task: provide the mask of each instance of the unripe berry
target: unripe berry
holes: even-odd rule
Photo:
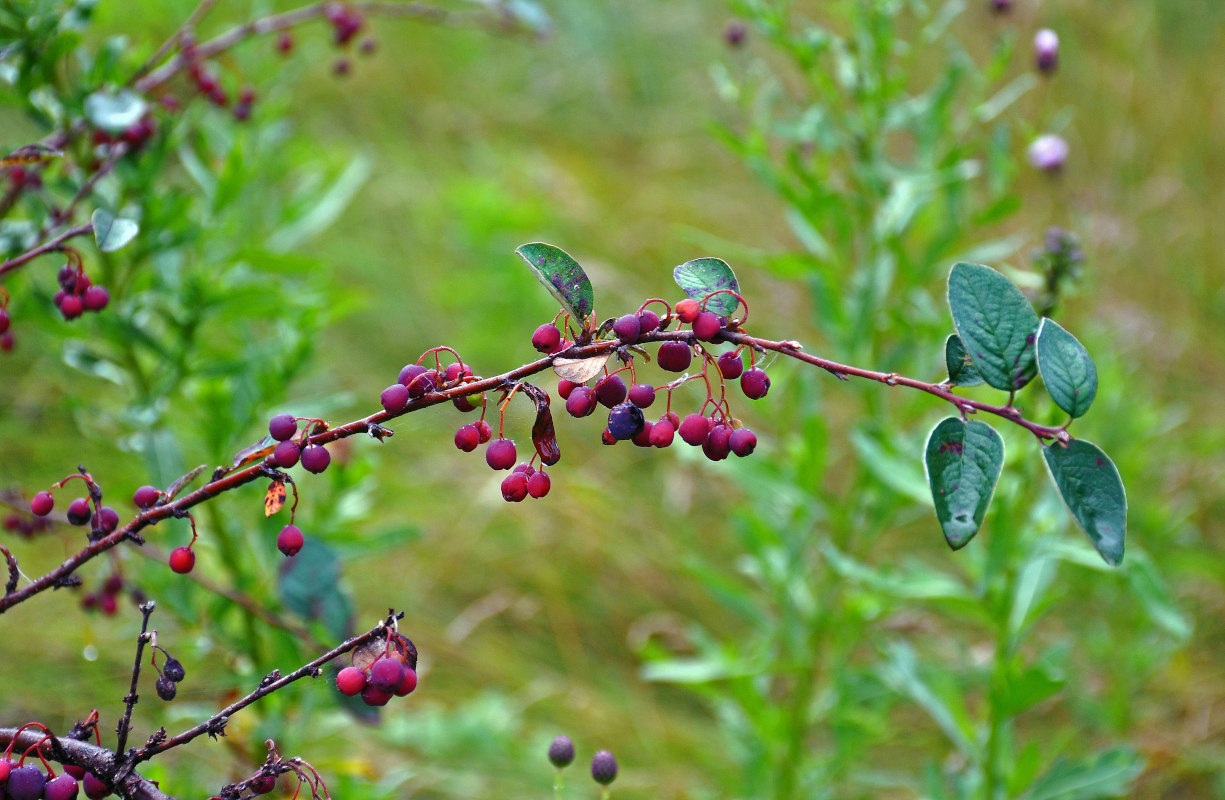
[[[380,402],[384,409],[389,413],[398,413],[404,410],[407,406],[410,400],[408,388],[398,382],[383,390],[380,396]]]
[[[349,666],[341,670],[338,674],[336,680],[338,690],[343,694],[347,696],[353,696],[359,694],[366,686],[367,677],[365,673],[357,667]]]
[[[652,426],[650,434],[650,444],[655,447],[660,448],[668,447],[673,441],[676,429],[670,420],[663,418]]]
[[[90,521],[91,513],[89,502],[86,498],[77,498],[72,501],[69,506],[66,513],[68,521],[74,525],[83,525]]]
[[[704,443],[710,432],[711,421],[700,414],[696,413],[687,416],[682,422],[677,432],[683,441],[692,446],[699,446]]]
[[[467,413],[475,410],[480,407],[483,395],[471,396],[463,396],[452,398],[452,404],[457,410],[463,413]]]
[[[528,493],[531,497],[539,499],[547,495],[551,487],[551,480],[546,472],[538,471],[527,477],[527,489]]]
[[[674,310],[682,323],[692,323],[702,311],[698,302],[691,298],[686,298],[676,303]]]
[[[741,428],[732,432],[729,441],[731,452],[740,457],[745,457],[753,452],[757,443],[757,437],[752,431],[746,428]]]
[[[79,786],[77,779],[71,775],[64,773],[46,782],[42,795],[45,800],[73,800],[78,796]]]
[[[403,697],[415,690],[418,680],[416,671],[410,667],[404,666],[404,676],[400,684],[394,692],[395,696]]]
[[[620,317],[613,323],[613,331],[620,340],[625,343],[631,344],[637,341],[641,331],[639,317],[635,314],[628,314]]]
[[[719,316],[709,311],[701,311],[692,324],[692,329],[697,338],[707,341],[712,341],[723,327],[723,322]]]
[[[293,525],[286,525],[279,533],[277,537],[277,546],[278,550],[288,557],[295,556],[302,548],[304,544],[304,536],[298,527]]]
[[[298,432],[297,424],[293,416],[289,414],[281,414],[273,417],[269,422],[269,432],[273,439],[279,441],[285,441],[290,439]]]
[[[489,441],[492,436],[492,430],[490,425],[485,419],[480,419],[475,423],[479,434],[479,443],[483,444]]]
[[[596,753],[592,760],[591,773],[594,780],[601,785],[611,784],[615,780],[617,773],[617,764],[612,754],[606,750],[601,750]]]
[[[742,392],[750,399],[760,399],[766,395],[770,387],[770,379],[764,371],[755,367],[743,373],[740,380]]]
[[[46,776],[41,770],[33,766],[14,767],[10,773],[5,787],[11,800],[39,800],[43,793],[47,781]]]
[[[549,354],[557,352],[561,349],[562,336],[560,331],[554,324],[543,324],[534,331],[531,340],[534,348],[542,353]]]
[[[646,409],[654,402],[655,396],[655,390],[653,386],[649,384],[639,383],[633,385],[629,390],[627,397],[631,403],[640,408]]]
[[[274,461],[280,468],[285,469],[291,468],[297,464],[301,453],[299,445],[295,442],[291,441],[282,441],[275,448],[273,454]]]
[[[501,482],[500,488],[503,498],[508,502],[520,502],[526,498],[528,494],[528,478],[524,472],[513,472]]]
[[[575,749],[572,740],[566,736],[558,736],[551,743],[548,750],[548,756],[549,760],[556,768],[561,769],[572,763],[575,757]]]
[[[369,706],[384,706],[394,696],[393,693],[385,693],[375,689],[373,685],[368,685],[362,690],[361,695],[362,700]]]
[[[145,509],[149,509],[156,505],[161,495],[157,488],[150,485],[146,485],[137,489],[133,497],[133,502],[138,508]]]
[[[170,701],[174,699],[177,693],[177,683],[164,676],[163,676],[158,678],[155,684],[155,688],[158,695],[163,701]]]
[[[330,462],[330,454],[326,448],[320,445],[311,445],[301,452],[301,462],[303,467],[308,471],[315,474],[322,473],[328,466]]]
[[[184,574],[191,572],[194,567],[195,561],[195,552],[189,548],[181,546],[173,549],[169,557],[169,565],[173,572]]]
[[[608,431],[616,440],[624,440],[631,439],[641,431],[644,426],[644,419],[641,409],[631,403],[625,402],[614,406],[609,413],[608,422]]]
[[[650,309],[645,309],[638,314],[638,318],[640,334],[641,336],[654,331],[659,328],[660,319],[657,313]]]
[[[613,374],[598,382],[595,388],[596,396],[600,404],[610,408],[621,403],[626,399],[627,393],[626,385],[619,375]]]
[[[579,386],[574,388],[566,402],[566,410],[572,416],[578,418],[590,415],[594,410],[597,404],[595,393],[589,386]]]
[[[30,506],[32,513],[37,516],[44,516],[50,513],[54,506],[54,499],[51,493],[47,491],[40,491],[32,498]]]
[[[716,461],[726,459],[730,451],[730,440],[731,430],[728,426],[721,424],[714,425],[702,445],[704,453],[709,460]]]
[[[657,362],[660,368],[666,371],[677,372],[683,372],[690,366],[692,359],[692,352],[688,343],[677,341],[668,341],[661,344],[657,356]]]
[[[84,309],[91,311],[99,311],[105,308],[109,302],[109,294],[104,287],[95,285],[90,287],[85,290],[82,296],[82,301]]]
[[[182,664],[177,659],[170,657],[164,663],[162,672],[165,677],[177,683],[185,679],[185,670]]]
[[[486,451],[486,459],[489,466],[496,470],[508,470],[513,468],[517,459],[516,449],[513,441],[505,438],[501,438],[491,442]]]
[[[370,673],[370,685],[378,691],[389,694],[393,694],[403,680],[404,665],[398,660],[388,656],[383,656],[374,661]]]
[[[464,452],[470,452],[476,449],[479,443],[480,435],[476,426],[471,424],[461,426],[457,431],[454,438],[454,442],[457,448]]]
[[[743,372],[743,362],[740,356],[734,351],[729,351],[720,355],[717,361],[717,366],[722,376],[725,380],[733,380],[739,378]]]

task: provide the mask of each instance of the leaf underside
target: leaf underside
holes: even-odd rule
[[[966,422],[955,417],[943,419],[932,431],[926,444],[925,465],[938,519],[947,542],[954,551],[965,546],[979,530],[1002,468],[1004,451],[1003,441],[993,428],[979,421]]]

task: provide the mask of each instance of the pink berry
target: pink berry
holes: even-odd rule
[[[692,358],[692,352],[688,343],[677,341],[668,341],[661,344],[657,356],[657,363],[662,370],[673,372],[682,372],[689,368]]]
[[[156,505],[161,496],[161,494],[157,488],[150,485],[145,485],[136,490],[133,497],[134,504],[139,508],[144,509],[151,508]]]
[[[554,324],[543,324],[536,329],[532,337],[532,343],[535,349],[542,353],[551,354],[560,351],[561,347],[562,337],[560,330]]]
[[[671,420],[664,418],[654,424],[650,430],[650,444],[655,447],[660,448],[664,448],[670,446],[673,441],[676,429]]]
[[[760,399],[766,395],[770,387],[770,379],[764,371],[755,367],[744,372],[740,379],[741,388],[746,397],[753,399]]]
[[[382,692],[378,690],[372,684],[367,686],[362,690],[361,695],[362,700],[369,706],[384,706],[394,695],[389,692]]]
[[[520,502],[525,499],[528,494],[528,479],[525,473],[516,471],[507,476],[501,483],[500,489],[503,497],[507,502]]]
[[[347,696],[354,696],[361,692],[366,686],[366,674],[361,670],[353,666],[349,666],[341,670],[338,674],[336,680],[338,690],[343,694]]]
[[[697,338],[707,341],[712,341],[723,327],[723,321],[715,313],[708,311],[701,311],[692,324],[692,329]]]
[[[54,506],[54,499],[50,492],[46,491],[40,491],[32,498],[30,506],[32,513],[38,516],[44,516],[50,513]]]
[[[298,527],[293,525],[286,525],[279,533],[277,539],[277,546],[278,550],[288,557],[295,556],[302,548],[304,544],[304,536]]]
[[[627,397],[631,403],[640,408],[644,409],[652,405],[655,399],[655,389],[651,384],[639,383],[630,387]]]
[[[677,432],[683,441],[692,446],[701,446],[709,436],[711,421],[700,414],[695,413],[687,416],[682,422]]]
[[[294,466],[298,463],[300,456],[300,449],[298,444],[292,441],[283,441],[276,446],[273,453],[273,457],[276,464],[283,469],[288,469]]]
[[[574,388],[566,402],[566,410],[572,416],[578,418],[590,415],[594,410],[597,404],[595,393],[589,386],[579,386]]]
[[[486,451],[486,459],[489,466],[496,470],[508,470],[512,468],[517,460],[517,455],[514,442],[504,437],[491,442]]]
[[[380,402],[384,409],[389,413],[398,413],[403,411],[407,406],[410,400],[408,388],[400,383],[395,383],[383,390],[380,396]]]
[[[757,438],[753,431],[746,428],[741,428],[732,432],[729,442],[730,448],[733,453],[739,457],[743,457],[747,456],[753,452],[757,443]]]
[[[414,691],[417,686],[418,680],[417,673],[411,667],[404,666],[404,676],[400,684],[394,692],[395,696],[403,697]]]
[[[83,306],[85,310],[94,311],[99,311],[105,308],[109,302],[109,294],[105,288],[101,286],[94,285],[85,290],[82,297]]]
[[[379,692],[390,694],[394,693],[403,680],[404,665],[397,659],[387,656],[383,656],[374,661],[370,674],[370,685]]]
[[[731,430],[729,426],[721,424],[714,425],[702,445],[703,451],[709,460],[716,461],[726,459],[730,451],[730,440]]]
[[[77,295],[65,295],[59,305],[62,315],[67,320],[71,320],[77,318],[82,314],[84,306],[82,301]]]
[[[330,454],[326,448],[320,445],[311,445],[301,452],[301,461],[302,465],[307,471],[317,474],[323,472],[328,466],[330,462]]]
[[[454,442],[457,448],[464,452],[470,452],[476,449],[479,443],[480,435],[476,426],[471,424],[461,426],[457,431],[454,438]]]
[[[558,395],[564,400],[568,399],[574,388],[575,388],[583,384],[575,383],[564,379],[560,379],[558,385]]]
[[[743,371],[743,362],[740,356],[734,350],[721,354],[717,360],[717,366],[723,378],[727,380],[733,380],[739,378]]]
[[[479,443],[483,444],[489,441],[492,436],[492,430],[490,425],[485,419],[480,419],[476,424],[479,436]]]
[[[644,309],[638,316],[640,335],[644,335],[658,329],[660,322],[659,316],[653,311],[649,309]]]
[[[548,475],[542,471],[538,471],[527,478],[527,491],[530,496],[537,499],[542,498],[547,495],[551,487],[551,481]]]

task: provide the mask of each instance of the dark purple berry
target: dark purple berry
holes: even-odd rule
[[[92,519],[93,527],[105,534],[109,534],[117,528],[119,521],[119,516],[115,509],[107,506],[103,506],[98,513],[94,514]]]
[[[511,470],[517,460],[516,448],[513,441],[505,438],[499,438],[490,443],[486,452],[486,459],[489,466],[496,470]]]
[[[620,317],[613,323],[613,331],[620,340],[625,343],[631,344],[637,341],[641,331],[639,317],[635,314],[628,314]]]
[[[70,523],[74,525],[83,525],[90,521],[91,513],[89,502],[86,498],[77,498],[72,501],[67,510],[67,518]]]
[[[403,367],[398,374],[397,381],[407,387],[417,377],[426,373],[427,369],[421,365],[415,364],[408,364]]]
[[[91,800],[100,800],[111,793],[109,786],[99,779],[91,772],[87,772],[82,782],[83,787],[86,795]]]
[[[710,431],[711,421],[700,414],[696,413],[687,416],[682,422],[677,431],[682,440],[693,446],[702,445],[706,440]]]
[[[276,542],[278,550],[288,557],[294,556],[302,549],[304,542],[304,538],[302,533],[298,527],[293,525],[287,525],[279,532]]]
[[[410,400],[408,388],[398,382],[383,390],[380,396],[380,401],[384,409],[389,413],[398,413],[404,410],[407,406]]]
[[[740,379],[741,388],[746,397],[750,399],[760,399],[766,395],[770,387],[770,380],[767,374],[761,369],[755,367],[744,372]]]
[[[743,361],[737,352],[733,351],[729,351],[720,355],[717,361],[717,366],[723,378],[727,380],[733,380],[739,378],[743,372]]]
[[[692,329],[697,338],[707,341],[712,341],[723,327],[723,322],[719,316],[709,311],[701,311],[692,324]]]
[[[298,463],[301,452],[298,444],[292,441],[282,441],[274,448],[273,457],[275,462],[281,469],[288,469],[294,466]]]
[[[757,443],[757,437],[752,431],[746,428],[741,428],[732,432],[729,441],[731,452],[740,457],[745,457],[753,452]]]
[[[366,673],[354,666],[349,666],[341,670],[338,674],[336,680],[338,690],[343,694],[350,696],[358,695],[365,688],[367,680]]]
[[[661,344],[657,356],[657,363],[662,370],[673,372],[683,372],[690,366],[692,358],[692,352],[690,347],[687,343],[678,341],[668,341]]]
[[[596,753],[592,760],[591,773],[594,780],[601,785],[611,784],[615,780],[617,773],[617,764],[612,754],[606,750],[601,750]]]
[[[509,502],[519,502],[525,499],[528,494],[528,477],[522,472],[513,472],[501,482],[500,488],[503,498]]]
[[[600,403],[606,407],[611,408],[625,401],[627,394],[626,385],[619,375],[613,374],[598,382],[595,388],[596,397]]]
[[[289,414],[281,414],[273,417],[269,423],[269,432],[273,439],[279,441],[285,441],[290,439],[298,432],[297,424],[293,416]]]
[[[46,776],[39,768],[32,766],[22,766],[11,769],[5,788],[11,800],[37,800],[41,797],[47,782]]]
[[[636,406],[645,409],[652,405],[655,399],[655,390],[653,386],[649,384],[639,383],[633,385],[629,390],[627,396],[630,402]]]
[[[66,292],[70,292],[75,289],[77,277],[77,270],[70,265],[65,264],[59,271],[57,275],[57,280],[61,288]]]
[[[659,328],[660,320],[659,316],[653,310],[645,309],[638,314],[638,319],[641,336],[654,331]]]
[[[109,294],[105,288],[101,286],[94,285],[86,289],[83,294],[82,299],[84,309],[96,312],[105,308],[109,302]]]
[[[527,491],[530,496],[537,499],[542,498],[547,495],[551,487],[551,480],[545,472],[538,471],[527,477]]]
[[[156,505],[161,495],[157,488],[150,485],[146,485],[139,488],[134,494],[133,499],[134,503],[138,508],[145,509],[151,508]]]
[[[174,699],[177,693],[177,684],[173,681],[164,676],[158,678],[155,684],[155,688],[158,695],[163,701],[170,701]]]
[[[476,424],[479,436],[479,442],[483,444],[489,441],[492,436],[492,431],[491,427],[487,421],[481,418]]]
[[[73,800],[78,796],[79,786],[77,779],[71,775],[64,773],[46,782],[43,792],[43,799],[48,800]]]
[[[39,491],[32,499],[30,504],[31,512],[35,515],[40,516],[44,516],[50,513],[54,506],[54,499],[51,493],[47,491]]]
[[[549,760],[556,768],[561,769],[572,763],[575,757],[575,749],[572,740],[566,736],[558,736],[551,743],[548,750],[548,756]]]
[[[162,672],[164,676],[177,683],[185,679],[185,670],[182,664],[176,658],[170,657],[164,663]]]
[[[595,392],[588,386],[579,386],[574,388],[566,402],[566,410],[572,416],[578,418],[590,415],[594,410],[597,404]]]
[[[676,429],[669,419],[663,418],[652,426],[650,434],[650,444],[655,447],[660,448],[668,447],[673,441]]]
[[[543,324],[535,330],[531,340],[534,348],[542,353],[551,354],[561,350],[562,336],[560,331],[554,324]]]
[[[479,444],[480,435],[476,426],[472,424],[468,424],[460,427],[456,432],[454,439],[455,444],[457,448],[464,452],[470,452],[476,449]]]
[[[731,429],[726,425],[718,424],[713,426],[706,439],[702,444],[703,451],[709,460],[716,461],[726,459],[730,452],[730,441]]]
[[[644,419],[641,409],[631,403],[626,402],[615,405],[611,410],[608,419],[608,431],[617,440],[630,440],[644,428]]]
[[[303,467],[308,471],[315,474],[322,473],[328,466],[330,462],[330,453],[326,448],[320,445],[311,445],[301,452],[301,462]]]
[[[404,665],[395,658],[384,656],[374,661],[370,673],[370,685],[378,691],[390,694],[394,693],[403,679]]]

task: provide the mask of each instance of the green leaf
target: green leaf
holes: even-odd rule
[[[578,321],[585,324],[592,317],[594,297],[590,281],[584,270],[574,259],[561,249],[547,243],[529,243],[516,248],[516,252],[526,261],[530,269],[558,302]]]
[[[965,422],[955,417],[943,419],[933,430],[926,445],[925,466],[939,522],[949,546],[956,551],[968,543],[979,530],[1002,468],[1004,451],[1003,441],[990,425],[976,421]]]
[[[113,252],[119,250],[131,241],[139,231],[139,226],[135,221],[121,217],[117,217],[103,209],[96,209],[91,218],[96,242],[101,252]]]
[[[687,296],[696,300],[700,300],[715,291],[727,289],[739,293],[739,284],[730,266],[721,259],[710,256],[691,260],[674,268],[673,273],[674,280]],[[706,309],[720,316],[730,316],[737,308],[739,301],[734,295],[723,293],[710,298],[706,303]]]
[[[1036,347],[1037,365],[1047,390],[1058,406],[1074,418],[1080,417],[1087,412],[1096,395],[1098,380],[1095,366],[1088,352],[1079,341],[1056,322],[1048,318],[1043,318],[1038,329]]]
[[[1134,781],[1144,771],[1144,760],[1131,748],[1116,748],[1105,752],[1084,763],[1073,763],[1061,758],[1021,796],[1021,800],[1094,800],[1098,798],[1119,797],[1129,794]]]
[[[85,98],[84,108],[86,116],[93,125],[109,133],[119,133],[140,120],[145,115],[147,104],[143,97],[130,90],[124,89],[114,94],[101,89]]]
[[[342,561],[335,551],[319,540],[308,538],[298,555],[284,560],[278,574],[278,594],[286,607],[308,620],[319,621],[333,638],[342,639],[352,634],[353,622],[353,603],[339,585]]]
[[[984,380],[968,354],[959,336],[955,333],[946,338],[945,349],[945,358],[950,384],[966,387],[980,385]]]
[[[1112,566],[1118,566],[1123,560],[1127,508],[1125,492],[1118,470],[1106,454],[1096,446],[1084,440],[1073,440],[1065,447],[1055,443],[1043,449],[1043,455],[1061,496],[1104,560]]]
[[[1034,346],[1039,320],[1030,303],[1016,286],[999,272],[987,266],[962,262],[954,266],[949,276],[948,301],[956,330],[977,369],[988,384],[997,389],[1012,391],[1025,386],[1036,374]]]

